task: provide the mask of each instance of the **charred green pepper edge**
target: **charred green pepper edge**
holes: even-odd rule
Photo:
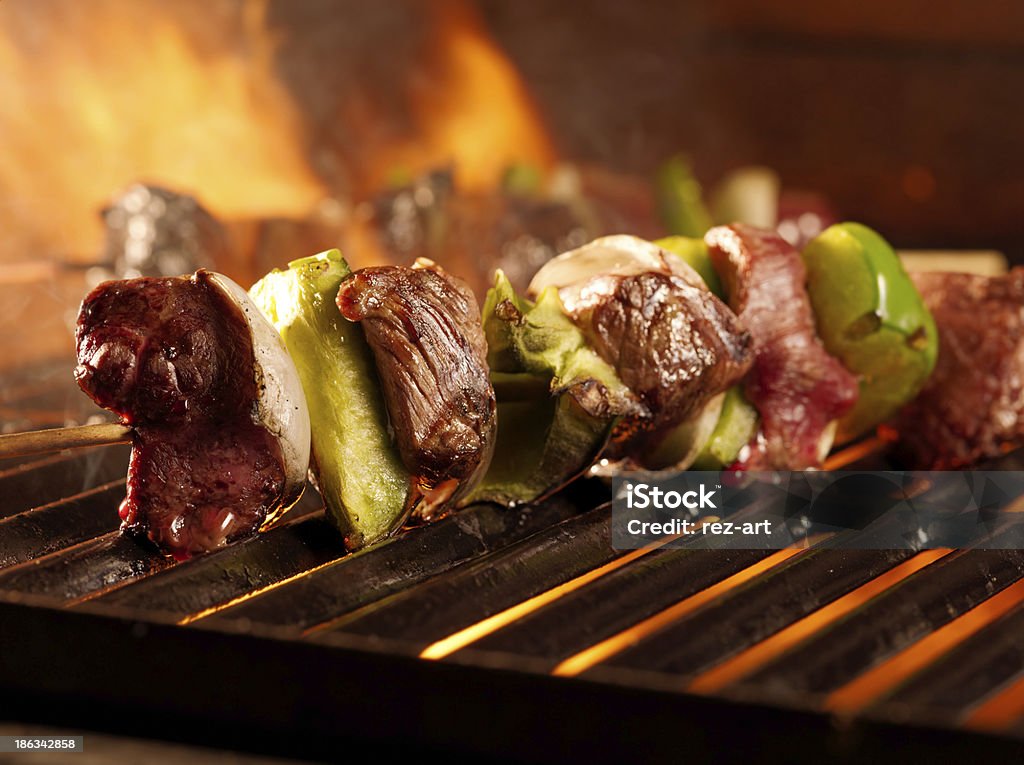
[[[554,491],[587,469],[602,451],[619,416],[636,406],[631,393],[620,381],[612,368],[591,349],[580,331],[565,314],[556,288],[545,289],[534,303],[517,295],[506,277],[499,271],[493,288],[489,290],[483,306],[483,322],[489,350],[488,358],[498,403],[498,425],[496,451],[490,470],[466,501],[491,501],[512,505],[536,500]]]

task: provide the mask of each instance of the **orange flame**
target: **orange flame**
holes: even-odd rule
[[[369,168],[369,188],[378,189],[399,169],[414,175],[449,163],[455,166],[460,189],[483,192],[495,188],[503,170],[513,162],[527,163],[542,170],[550,167],[556,155],[539,113],[515,67],[489,37],[476,10],[463,0],[450,0],[437,4],[431,51],[421,70],[409,79],[415,127],[413,135],[383,148]]]
[[[270,70],[274,46],[264,25],[265,3],[244,3],[238,15],[228,16],[214,8],[205,16],[159,0],[91,0],[87,3],[67,0],[49,3],[0,3],[0,257],[50,256],[91,259],[99,252],[102,230],[97,213],[117,191],[139,179],[196,194],[214,213],[226,217],[305,214],[325,194],[303,155],[299,124],[291,101]]]
[[[197,3],[168,3],[161,0],[51,0],[45,3],[0,3],[0,260],[24,261],[34,257],[92,261],[101,249],[102,228],[98,213],[117,192],[139,179],[193,194],[220,219],[275,217],[305,219],[329,192],[310,164],[306,149],[309,128],[273,67],[277,44],[266,23],[267,0],[209,5],[209,13],[196,13]],[[398,174],[413,175],[451,163],[462,191],[492,191],[509,163],[524,162],[543,170],[553,164],[554,150],[536,108],[514,66],[489,37],[478,11],[466,0],[443,0],[431,5],[421,58],[401,83],[371,83],[345,97],[344,118],[354,127],[358,152],[339,158],[349,173],[347,189],[363,196],[377,192]],[[405,87],[411,118],[406,126],[377,114],[371,94],[376,87]]]

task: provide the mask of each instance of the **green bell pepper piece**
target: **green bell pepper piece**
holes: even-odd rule
[[[287,270],[275,270],[251,287],[250,296],[280,333],[296,365],[308,403],[312,428],[313,473],[331,519],[346,538],[347,547],[354,550],[383,538],[401,525],[409,510],[408,494],[412,481],[389,434],[388,417],[371,351],[360,326],[343,319],[335,303],[341,282],[351,271],[337,249],[291,262]]]
[[[580,331],[564,313],[556,288],[544,289],[535,304],[517,295],[505,275],[499,271],[493,288],[489,290],[483,306],[483,323],[489,349],[488,360],[498,405],[498,424],[495,454],[487,474],[465,502],[490,501],[511,505],[533,501],[561,487],[588,467],[599,456],[619,416],[637,407],[630,391],[621,382],[613,369],[590,348]]]
[[[695,470],[722,470],[735,462],[741,449],[752,440],[756,432],[759,417],[756,408],[746,399],[741,386],[737,385],[729,389],[725,394],[720,416],[712,434],[693,464]]]
[[[848,440],[887,420],[919,392],[934,368],[938,352],[938,337],[934,320],[894,251],[882,237],[864,225],[846,222],[831,226],[808,244],[802,253],[807,272],[807,288],[815,313],[818,333],[828,351],[860,378],[860,396],[853,410],[840,421],[837,441]]]

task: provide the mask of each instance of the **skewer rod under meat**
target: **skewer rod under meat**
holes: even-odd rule
[[[0,458],[14,457],[59,451],[64,449],[115,444],[130,441],[131,428],[119,423],[108,423],[104,424],[52,429],[9,434],[0,436]]]

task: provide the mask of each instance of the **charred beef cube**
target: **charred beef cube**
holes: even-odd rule
[[[912,273],[912,278],[937,324],[940,346],[936,368],[920,394],[901,413],[896,423],[900,436],[898,451],[904,461],[915,468],[948,469],[963,466],[987,457],[993,457],[1024,444],[1024,268],[1019,267],[1004,276],[990,277],[960,273]]]
[[[200,270],[191,278],[140,278],[102,283],[84,300],[77,326],[78,365],[75,374],[81,388],[101,406],[111,410],[134,428],[126,497],[120,509],[124,529],[183,559],[253,534],[271,515],[299,497],[308,460],[308,416],[299,390],[292,401],[281,395],[281,376],[257,358],[252,321],[263,321],[254,305],[241,305],[229,296],[226,277]],[[272,415],[276,432],[272,433],[259,413],[269,390],[283,410]],[[298,429],[295,441],[284,435],[284,430]],[[285,354],[280,361],[291,363]]]
[[[598,354],[614,368],[624,384],[636,394],[651,416],[626,421],[614,437],[627,452],[641,454],[655,447],[672,428],[695,417],[712,398],[735,384],[747,372],[753,359],[751,335],[728,307],[708,290],[694,286],[673,273],[649,272],[609,278],[601,300],[576,315]]]
[[[466,285],[428,261],[419,260],[414,268],[387,266],[368,268],[355,272],[343,282],[336,301],[344,318],[361,323],[374,357],[389,416],[403,464],[418,483],[418,505],[412,512],[421,519],[430,519],[471,488],[485,474],[494,449],[496,426],[496,401],[486,360],[487,350],[477,303]]]
[[[858,380],[826,351],[817,334],[811,304],[805,288],[806,271],[799,252],[776,232],[741,224],[711,228],[705,238],[714,265],[725,286],[730,305],[754,336],[755,362],[745,381],[745,393],[761,415],[761,428],[754,441],[740,454],[740,467],[748,469],[802,469],[819,466],[831,442],[830,425],[854,406],[858,393]]]

